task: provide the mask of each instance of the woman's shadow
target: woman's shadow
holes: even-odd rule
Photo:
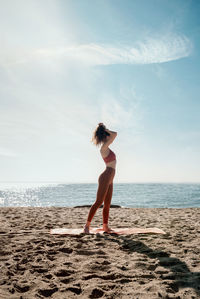
[[[160,278],[164,281],[165,280],[171,280],[170,286],[174,293],[178,292],[180,288],[193,288],[198,296],[200,293],[200,272],[191,272],[188,267],[186,263],[177,258],[171,257],[169,253],[161,250],[154,250],[149,247],[142,242],[137,240],[133,240],[125,236],[113,234],[104,234],[105,238],[113,242],[117,242],[120,246],[120,249],[130,253],[137,252],[147,256],[152,259],[156,259],[157,265],[151,269],[154,270],[158,265],[167,268],[165,269],[170,269],[170,273],[166,274],[160,274]]]

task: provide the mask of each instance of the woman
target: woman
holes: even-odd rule
[[[103,230],[106,232],[110,232],[112,231],[108,226],[109,211],[112,197],[113,189],[113,180],[115,175],[116,159],[114,152],[109,149],[109,145],[113,142],[117,135],[117,132],[114,132],[107,129],[103,123],[99,123],[95,131],[94,130],[92,141],[97,146],[101,145],[100,153],[106,165],[106,168],[103,173],[101,173],[98,179],[98,188],[95,203],[91,207],[88,216],[86,224],[84,228],[84,233],[89,233],[90,224],[97,210],[102,204],[104,201],[103,214]]]

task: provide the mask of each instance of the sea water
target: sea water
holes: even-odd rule
[[[0,183],[0,207],[49,207],[53,206],[58,207],[69,207],[85,205],[90,205],[95,201],[98,185],[94,183],[69,184],[67,183],[23,183]],[[200,207],[200,184],[165,183],[114,183],[112,203],[118,205],[125,207],[171,208]]]

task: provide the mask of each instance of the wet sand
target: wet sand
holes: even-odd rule
[[[110,212],[110,228],[123,227],[157,227],[166,231],[166,235],[143,234],[135,235],[112,235],[108,234],[98,235],[58,236],[49,234],[50,229],[62,227],[71,228],[83,227],[88,213],[88,208],[55,208],[0,208],[0,298],[6,299],[52,298],[64,299],[79,298],[134,298],[178,298],[200,298],[200,208],[171,209],[129,208],[112,208]],[[100,226],[102,219],[102,209],[98,209],[91,226]]]

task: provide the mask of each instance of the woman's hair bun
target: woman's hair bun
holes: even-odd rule
[[[106,139],[106,136],[110,135],[106,130],[106,126],[102,123],[98,123],[98,125],[95,130],[93,134],[92,140],[95,145],[99,145],[103,143]]]

